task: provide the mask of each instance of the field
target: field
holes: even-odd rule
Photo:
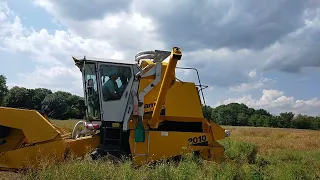
[[[120,165],[116,165],[106,162],[92,161],[88,158],[81,160],[70,160],[57,165],[44,166],[40,171],[23,174],[0,172],[0,179],[100,179],[203,179],[279,179],[283,180],[288,179],[320,179],[320,131],[289,129],[242,127],[224,127],[231,130],[231,137],[220,142],[225,146],[227,156],[233,160],[233,162],[218,164],[206,162],[187,155],[186,159],[176,164],[172,163],[162,163],[154,167],[146,167],[135,168],[131,167],[129,162]],[[71,130],[76,121],[69,120],[63,121],[52,120],[53,123]]]

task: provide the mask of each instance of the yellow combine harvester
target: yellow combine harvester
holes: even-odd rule
[[[199,93],[202,89],[201,82],[199,88],[193,82],[182,82],[177,79],[175,73],[176,66],[182,55],[180,48],[174,47],[171,52],[157,50],[138,53],[135,58],[136,63],[131,64],[91,59],[77,59],[73,57],[75,64],[82,73],[86,112],[86,121],[80,121],[76,124],[72,133],[51,124],[48,119],[36,111],[0,107],[0,169],[5,170],[39,167],[41,160],[56,162],[64,159],[68,151],[77,156],[82,156],[91,152],[92,159],[106,156],[114,158],[128,157],[132,159],[135,165],[139,165],[153,161],[179,156],[190,151],[197,152],[203,158],[207,160],[220,160],[224,155],[224,148],[217,141],[229,136],[229,132],[213,122],[206,120],[203,115],[201,101]],[[163,61],[169,57],[168,63]],[[83,127],[82,131],[77,129]]]

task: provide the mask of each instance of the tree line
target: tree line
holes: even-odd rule
[[[47,114],[50,118],[63,120],[68,119],[82,119],[84,116],[84,110],[81,105],[82,97],[68,93],[70,92],[58,91],[53,93],[50,89],[43,88],[27,89],[29,88],[15,86],[9,89],[6,84],[6,78],[4,75],[0,75],[0,106],[25,109],[31,109],[36,110],[43,114]]]
[[[62,91],[53,92],[49,89],[43,88],[28,89],[23,87],[16,86],[9,89],[6,84],[6,78],[4,75],[0,75],[0,106],[3,106],[17,108],[32,109],[37,110],[42,113],[46,113],[50,118],[63,120],[66,119],[82,119],[84,116],[84,110],[81,104],[84,98],[70,93]],[[274,115],[263,109],[255,109],[247,107],[245,104],[231,103],[227,105],[223,105],[213,108],[209,106],[203,106],[204,117],[214,121],[221,125],[240,126],[270,127],[285,128],[292,128],[307,129],[320,130],[320,117],[316,117],[298,114],[296,115],[291,112],[283,112],[278,115]]]
[[[257,109],[250,108],[244,104],[235,103],[231,103],[226,105],[221,105],[217,107],[213,108],[209,106],[203,106],[203,110],[205,118],[212,120],[221,125],[238,126],[245,126],[264,127],[287,128],[305,129],[320,130],[320,116],[315,117],[306,115],[299,114],[295,114],[291,112],[283,112],[278,115],[274,115],[263,109]]]

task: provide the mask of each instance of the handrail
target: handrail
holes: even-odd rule
[[[195,70],[196,71],[199,83],[200,90],[201,92],[204,105],[206,106],[206,104],[204,96],[202,89],[204,89],[208,87],[209,86],[203,85],[201,83],[199,73],[197,69],[196,68],[184,67],[175,67],[178,69],[188,69]],[[200,88],[203,86],[207,86],[204,88]]]

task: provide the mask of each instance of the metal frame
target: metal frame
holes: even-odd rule
[[[125,113],[123,120],[123,131],[127,131],[128,129],[128,124],[129,118],[131,117],[132,111],[134,115],[138,115],[134,113],[139,110],[137,109],[138,105],[138,98],[137,93],[138,95],[139,81],[135,75],[134,74],[133,78],[133,82],[131,87],[131,91],[130,92],[128,101]],[[132,73],[137,74],[134,72],[140,72],[140,70],[139,66],[135,65],[133,65]]]
[[[157,76],[156,77],[153,82],[148,85],[143,91],[139,93],[138,98],[138,123],[143,123],[144,109],[144,99],[145,95],[149,92],[161,81],[162,69],[162,62],[172,53],[169,51],[164,51],[157,50],[153,51],[145,51],[137,53],[135,57],[135,61],[139,64],[140,60],[145,59],[152,59],[155,64],[155,66],[153,67],[148,71],[143,74],[142,75],[143,70],[136,74],[138,80],[142,77],[150,76],[155,74]],[[145,70],[148,66],[144,68]]]
[[[95,79],[97,84],[97,88],[99,105],[99,121],[102,121],[102,114],[101,116],[102,106],[100,101],[101,99],[99,92],[100,86],[98,78],[98,74],[97,73],[98,71],[97,62],[93,61],[87,60],[85,56],[84,56],[82,68],[81,68],[83,84],[84,94],[84,100],[86,108],[86,113],[85,115],[87,119],[88,117],[89,112],[88,107],[88,96],[87,87],[87,83],[86,78],[87,80],[86,73],[86,65],[88,65],[92,64],[94,67],[93,72],[95,73],[96,79]]]
[[[99,96],[102,97],[100,102],[101,106],[101,117],[102,117],[101,121],[106,121],[104,117],[104,111],[103,107],[105,107],[104,104],[108,104],[110,102],[119,102],[123,100],[124,98],[129,99],[130,97],[130,92],[132,85],[134,77],[133,70],[133,64],[118,63],[108,62],[97,62],[97,71],[99,86]],[[109,101],[105,101],[103,100],[102,85],[100,67],[104,65],[111,65],[121,67],[119,66],[126,67],[130,67],[131,74],[131,78],[130,78],[127,86],[120,99],[116,100]],[[123,115],[117,119],[112,119],[111,121],[123,122],[124,121],[123,117],[124,119],[125,114],[121,114]],[[126,111],[126,107],[124,107],[124,112]],[[126,102],[126,106],[128,103],[128,99]]]
[[[175,67],[178,69],[182,69],[195,70],[196,72],[199,84],[200,85],[195,85],[200,87],[199,91],[201,91],[201,93],[204,105],[206,106],[206,104],[203,92],[202,90],[208,88],[208,86],[204,85],[201,84],[199,73],[197,69],[196,68],[184,67]],[[205,87],[202,87],[203,86]]]

